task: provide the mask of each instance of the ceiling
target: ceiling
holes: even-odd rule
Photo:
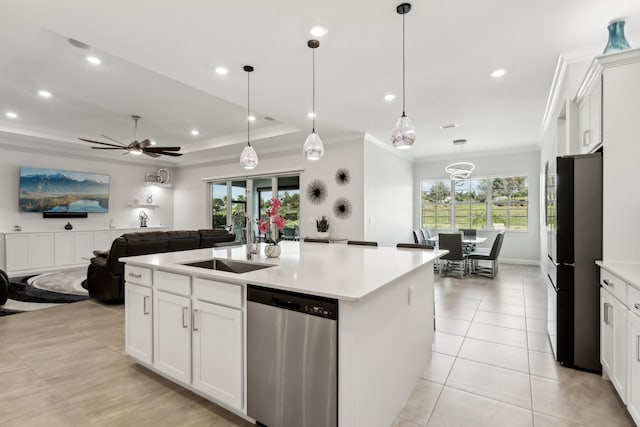
[[[102,140],[101,133],[128,143],[134,136],[131,114],[140,114],[139,136],[156,140],[159,145],[180,145],[187,156],[161,161],[180,164],[237,158],[246,140],[247,77],[241,66],[249,64],[256,68],[251,78],[252,128],[257,154],[300,147],[312,125],[306,114],[311,111],[311,51],[306,45],[311,25],[321,24],[329,28],[316,52],[316,129],[325,141],[365,132],[387,143],[393,124],[401,112],[401,17],[395,13],[396,1],[378,0],[322,1],[290,0],[230,2],[191,0],[178,2],[99,0],[22,1],[3,4],[0,20],[0,136],[4,140],[28,140],[36,146],[84,152],[98,156],[120,156],[112,152],[93,151],[77,137]],[[466,1],[454,0],[447,2],[415,2],[406,19],[407,84],[406,113],[416,123],[417,141],[406,154],[416,160],[459,153],[452,140],[466,137],[465,153],[531,148],[539,143],[540,125],[559,54],[575,51],[599,53],[607,42],[606,23],[614,17],[627,16],[627,37],[633,46],[640,37],[640,3],[636,0],[579,0],[520,2],[509,0]],[[103,59],[100,66],[91,65],[83,59],[89,52]],[[70,45],[69,37],[90,45],[86,51]],[[491,78],[489,74],[499,67],[508,71],[502,79]],[[41,99],[36,92],[44,88],[54,93],[51,99]],[[213,72],[218,65],[231,70],[224,77]],[[399,95],[392,103],[382,100],[387,92]],[[16,111],[20,116],[14,120],[5,117],[5,111]],[[456,129],[442,130],[440,124],[457,123]],[[192,128],[201,133],[192,137]]]

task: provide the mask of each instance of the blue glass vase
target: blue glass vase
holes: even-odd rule
[[[603,53],[606,54],[612,52],[625,50],[631,48],[625,37],[624,31],[625,21],[623,20],[617,20],[609,23],[607,28],[609,33],[609,37],[608,42],[605,48]]]

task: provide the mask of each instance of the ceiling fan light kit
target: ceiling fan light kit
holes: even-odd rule
[[[324,155],[324,147],[320,137],[315,130],[315,120],[316,116],[315,111],[315,49],[319,47],[320,44],[318,40],[311,39],[307,42],[307,46],[312,49],[312,112],[311,116],[313,121],[312,124],[312,131],[306,139],[303,145],[303,154],[307,160],[319,160]]]
[[[405,45],[405,15],[409,13],[411,9],[411,3],[403,3],[397,6],[396,11],[398,14],[402,15],[402,95],[402,115],[396,122],[392,130],[391,141],[395,148],[402,149],[408,149],[412,147],[416,139],[415,128],[412,121],[406,116],[405,109]]]
[[[245,65],[243,69],[247,74],[247,144],[244,148],[240,156],[240,164],[243,168],[247,170],[251,170],[256,168],[258,164],[258,157],[255,149],[251,146],[250,141],[250,128],[251,120],[248,120],[250,116],[250,73],[254,71],[253,67],[249,65]]]

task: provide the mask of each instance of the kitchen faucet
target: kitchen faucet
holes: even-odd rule
[[[247,260],[252,260],[252,249],[253,245],[252,236],[253,235],[252,230],[252,224],[251,217],[245,212],[238,212],[233,215],[233,226],[235,226],[235,221],[237,217],[244,217],[246,221],[245,220],[246,228],[245,226],[246,232],[246,252]]]

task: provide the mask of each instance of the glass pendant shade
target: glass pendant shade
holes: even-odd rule
[[[412,147],[415,141],[416,137],[415,132],[415,128],[411,120],[407,116],[403,114],[397,121],[394,126],[392,132],[392,142],[394,146],[399,149],[408,149]]]
[[[255,169],[258,164],[258,157],[256,152],[252,146],[248,145],[243,148],[240,158],[240,163],[243,168],[248,170]]]
[[[319,160],[323,156],[324,152],[324,147],[320,137],[315,131],[312,131],[305,141],[303,147],[303,153],[306,159],[311,160]]]
[[[611,52],[620,51],[625,50],[630,48],[630,46],[626,39],[624,32],[625,22],[624,20],[616,20],[611,22],[610,22],[607,28],[609,33],[609,37],[608,42],[604,50],[604,54]]]

